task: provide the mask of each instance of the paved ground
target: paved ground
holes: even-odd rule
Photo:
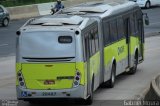
[[[15,55],[16,38],[16,31],[24,24],[27,19],[23,19],[21,20],[11,21],[9,26],[8,27],[4,27],[0,26],[0,57],[12,56]]]
[[[148,14],[150,21],[150,25],[149,26],[145,26],[145,34],[147,35],[151,33],[160,32],[160,15],[159,10],[160,12],[160,7],[153,7],[150,9],[143,9],[143,12]]]

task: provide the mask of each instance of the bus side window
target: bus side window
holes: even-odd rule
[[[89,36],[89,49],[90,53],[89,57],[91,57],[93,53],[92,52],[92,41],[91,32],[88,32]]]
[[[103,29],[104,33],[103,31],[104,35],[104,45],[108,45],[110,42],[110,31],[109,22],[103,22]]]
[[[94,30],[95,38],[95,43],[96,53],[99,49],[99,38],[98,33],[98,29],[97,26]]]
[[[88,33],[85,33],[84,36],[84,45],[83,43],[84,47],[84,61],[87,61],[89,57],[90,53],[89,46],[89,38]]]
[[[140,31],[138,21],[142,19],[142,12],[137,10],[136,13],[136,17],[137,17],[136,21],[137,25],[137,29],[138,33],[142,32]]]
[[[135,35],[135,23],[134,18],[132,13],[130,16],[130,20],[131,32],[132,36]]]
[[[114,42],[118,40],[118,36],[116,35],[118,35],[117,30],[117,24],[116,20],[114,20],[110,22],[110,33],[111,41]]]
[[[118,39],[121,39],[125,37],[124,30],[123,19],[122,18],[118,18],[117,21],[117,25],[118,35]]]
[[[92,28],[90,35],[91,33],[91,39],[92,51],[92,57],[94,55],[96,50],[95,41],[95,37],[94,30]]]
[[[138,30],[138,25],[137,16],[135,12],[133,15],[134,21],[134,25],[135,33],[137,36]]]

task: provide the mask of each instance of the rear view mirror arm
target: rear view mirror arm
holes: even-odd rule
[[[146,25],[149,25],[149,18],[147,13],[143,13],[144,19]]]

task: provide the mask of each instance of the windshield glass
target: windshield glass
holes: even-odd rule
[[[75,57],[75,43],[74,34],[70,32],[44,32],[40,31],[42,32],[28,32],[21,35],[23,36],[20,36],[20,53],[23,58],[60,58],[71,57]]]

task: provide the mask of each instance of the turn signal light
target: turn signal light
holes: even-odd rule
[[[22,74],[20,70],[17,75],[17,78],[19,82],[19,86],[23,88],[26,88],[24,79]]]
[[[81,77],[80,76],[80,72],[78,70],[75,75],[75,76],[74,80],[73,85],[74,88],[78,87],[80,83],[80,79]]]

